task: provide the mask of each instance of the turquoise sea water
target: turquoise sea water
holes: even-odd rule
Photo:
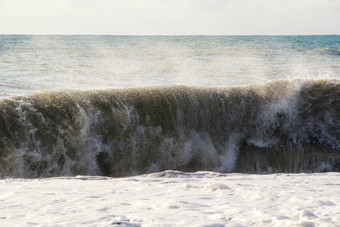
[[[42,91],[69,89],[83,90],[161,85],[216,86],[236,86],[263,83],[269,80],[310,79],[340,78],[340,36],[168,36],[38,36],[14,36],[0,35],[0,96],[8,96],[30,94]]]

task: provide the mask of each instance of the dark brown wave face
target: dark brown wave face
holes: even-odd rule
[[[0,101],[0,177],[42,177],[76,175],[80,174],[93,175],[124,176],[173,169],[185,171],[209,170],[223,172],[261,173],[266,172],[307,172],[340,171],[340,81],[336,80],[280,81],[254,86],[231,88],[208,88],[179,86],[97,91],[65,91],[38,94],[30,97],[19,97]]]

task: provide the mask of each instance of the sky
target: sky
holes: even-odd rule
[[[340,34],[340,0],[0,0],[0,34],[96,34],[119,35],[258,35],[331,34]]]

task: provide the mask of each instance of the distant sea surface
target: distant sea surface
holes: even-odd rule
[[[262,173],[267,172],[307,172],[340,171],[340,36],[46,36],[0,35],[0,176],[29,177],[43,177],[85,174],[92,175],[126,176],[172,169],[186,171],[208,170],[222,172]]]
[[[65,89],[72,89],[82,90],[116,88],[136,87],[157,85],[161,86],[178,85],[219,87],[247,85],[263,83],[269,80],[308,79],[340,78],[340,36],[168,36],[32,36],[12,36],[0,35],[0,96],[26,95],[38,92]]]

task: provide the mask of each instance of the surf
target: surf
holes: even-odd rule
[[[205,171],[254,173],[283,172],[319,172],[340,170],[340,80],[296,80],[274,81],[258,85],[231,87],[160,86],[154,87],[83,91],[55,91],[0,100],[0,177],[41,177],[84,175],[127,176],[161,171],[170,169],[190,172]]]

